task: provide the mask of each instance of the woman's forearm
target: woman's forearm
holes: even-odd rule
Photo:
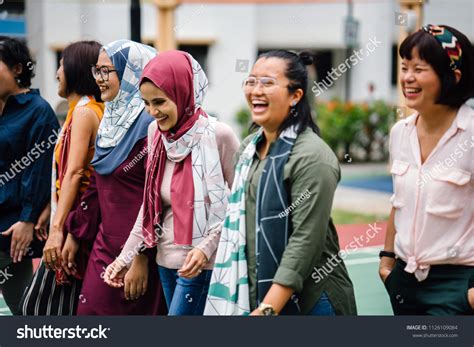
[[[394,252],[395,246],[395,236],[396,232],[394,224],[394,220],[395,210],[396,209],[392,208],[388,222],[386,234],[385,239],[384,250],[388,252]],[[395,259],[387,256],[383,256],[380,260],[379,269],[379,274],[383,282],[387,277],[390,272],[391,272],[395,265]]]
[[[395,246],[394,247],[395,239],[395,235],[396,233],[394,223],[395,208],[392,207],[387,226],[386,234],[385,239],[384,250],[387,251],[394,252]]]
[[[61,185],[60,195],[58,201],[56,212],[53,218],[53,225],[54,229],[58,230],[62,230],[63,226],[78,194],[80,187],[81,182],[84,176],[84,170],[79,170],[75,172],[71,172],[67,171],[65,176]]]
[[[294,290],[288,287],[278,284],[274,283],[270,288],[264,298],[263,303],[272,305],[272,306],[276,313],[280,313],[289,300],[293,294]]]

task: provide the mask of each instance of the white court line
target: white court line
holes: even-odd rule
[[[352,251],[347,255],[349,256],[355,254],[361,254],[378,255],[379,251],[383,249],[383,245],[379,245],[381,246],[374,246],[362,248]],[[378,263],[380,260],[378,256],[376,257],[371,257],[363,258],[348,260],[344,260],[345,265],[356,265],[361,264]]]
[[[349,260],[345,261],[345,264],[348,265],[369,264],[367,263],[379,263],[380,259],[377,257],[369,257],[371,258],[366,258]]]
[[[373,254],[377,254],[383,249],[384,245],[381,245],[377,246],[373,246],[356,249],[355,249],[352,251],[350,251],[350,254],[364,253]]]

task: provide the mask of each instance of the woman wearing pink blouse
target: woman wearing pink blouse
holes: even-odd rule
[[[394,184],[394,194],[391,200],[393,207],[390,215],[384,250],[380,255],[381,259],[379,273],[387,289],[395,315],[453,315],[474,314],[474,205],[472,201],[474,190],[474,158],[473,153],[474,111],[464,103],[474,95],[474,55],[469,40],[460,32],[450,27],[428,25],[406,38],[398,51],[403,60],[400,80],[407,105],[418,112],[398,122],[391,130],[390,141],[391,171]]]

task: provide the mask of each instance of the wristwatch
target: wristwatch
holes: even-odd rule
[[[276,316],[278,315],[271,304],[269,304],[261,303],[258,308],[262,313],[262,315],[267,316]]]
[[[389,257],[394,259],[396,258],[396,254],[393,252],[381,250],[379,254],[379,258],[385,257]]]

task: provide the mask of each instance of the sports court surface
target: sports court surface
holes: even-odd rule
[[[385,218],[379,218],[365,224],[349,224],[336,226],[341,250],[347,250],[349,254],[344,259],[355,289],[356,301],[359,315],[393,315],[387,293],[378,275],[378,266],[379,262],[378,255],[383,246],[385,236],[386,224]],[[349,211],[370,215],[388,214],[390,210],[389,197],[393,190],[390,176],[387,170],[387,164],[366,164],[362,165],[350,164],[342,165],[342,179],[336,192],[335,202],[333,207]],[[0,293],[0,315],[10,315],[10,313]]]
[[[372,229],[369,224],[353,225],[342,225],[337,226],[341,250],[346,250],[350,253],[344,260],[354,285],[358,310],[358,315],[391,315],[392,312],[387,294],[383,285],[378,276],[378,252],[382,247],[385,233],[386,223],[384,222],[370,223]],[[10,315],[10,312],[5,303],[0,293],[0,315]],[[377,234],[374,229],[379,232]]]

